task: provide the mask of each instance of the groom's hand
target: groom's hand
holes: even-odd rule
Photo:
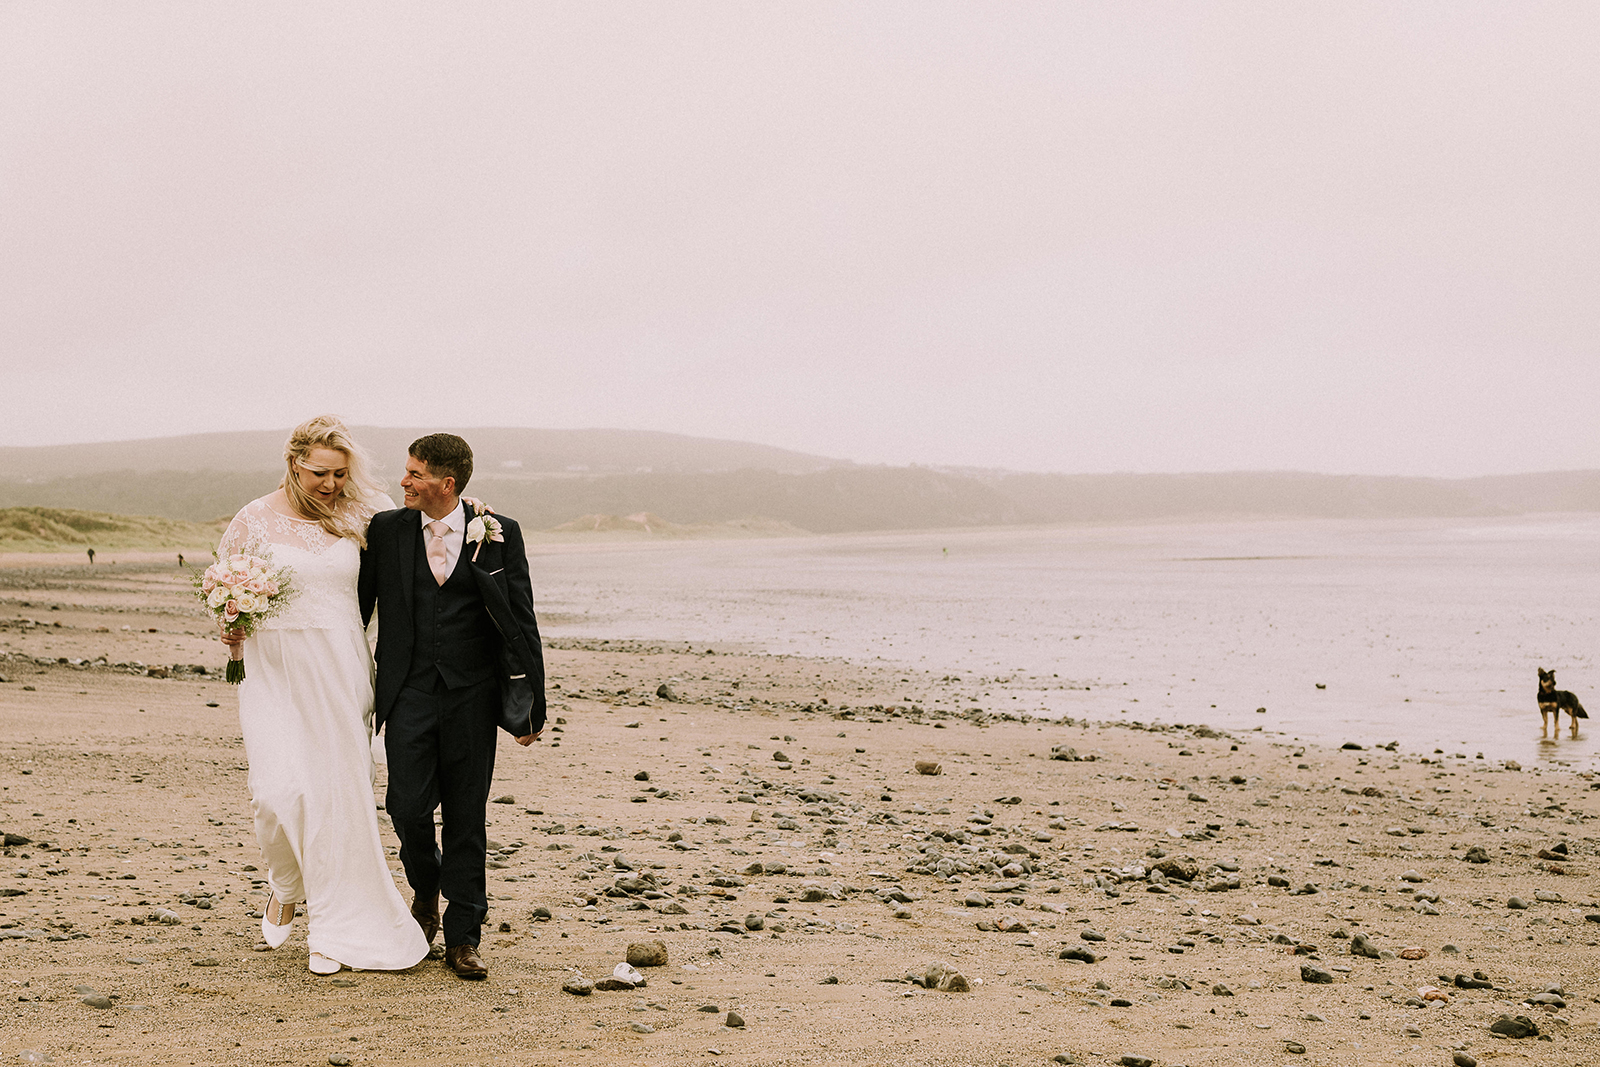
[[[516,740],[518,744],[526,747],[541,736],[543,731],[541,730],[535,733],[517,737]]]

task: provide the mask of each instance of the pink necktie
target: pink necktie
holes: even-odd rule
[[[448,578],[447,563],[447,552],[445,538],[448,527],[444,521],[436,520],[426,525],[429,535],[426,550],[426,555],[432,572],[438,584],[442,586]]]

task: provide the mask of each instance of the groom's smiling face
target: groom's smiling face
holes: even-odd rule
[[[408,456],[405,475],[401,481],[405,506],[410,509],[418,510],[432,518],[443,518],[456,507],[455,481],[452,476],[436,477],[430,473],[427,464],[413,456]]]

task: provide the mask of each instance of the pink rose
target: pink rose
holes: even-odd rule
[[[226,620],[230,622],[237,618],[239,611],[238,600],[231,598],[224,603],[224,609]]]
[[[266,582],[260,578],[253,578],[245,583],[245,586],[251,593],[262,594],[266,593]]]
[[[265,584],[267,596],[276,596],[279,591],[279,585],[275,579],[268,579]]]

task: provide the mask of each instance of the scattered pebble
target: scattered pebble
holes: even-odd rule
[[[628,990],[645,987],[648,981],[629,963],[618,963],[610,975],[594,983],[594,988],[601,991],[609,991]]]
[[[657,940],[631,943],[627,946],[626,955],[627,963],[633,967],[649,967],[666,966],[668,962],[668,952],[664,942]]]
[[[1501,1034],[1509,1038],[1518,1039],[1539,1035],[1539,1028],[1531,1019],[1523,1015],[1512,1016],[1508,1015],[1501,1015],[1489,1028],[1492,1033]]]
[[[965,993],[971,991],[971,986],[967,978],[957,970],[941,962],[935,962],[928,965],[925,972],[923,984],[925,988],[948,992]]]

